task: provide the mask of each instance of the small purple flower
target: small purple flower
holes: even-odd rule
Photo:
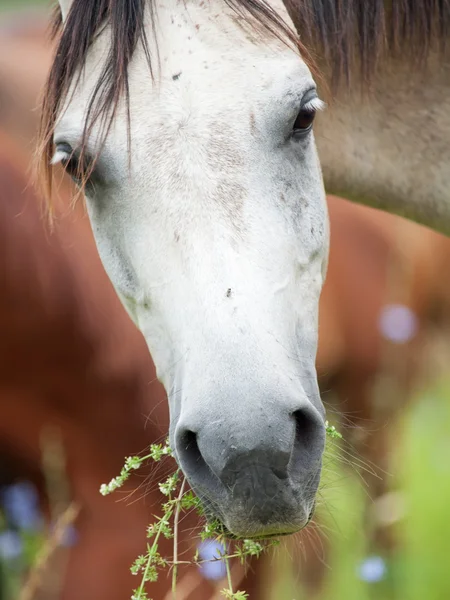
[[[413,339],[417,333],[419,325],[417,317],[409,307],[399,304],[390,304],[383,307],[379,317],[379,328],[382,335],[391,342],[399,344],[405,343]]]
[[[379,556],[370,556],[365,559],[358,567],[358,575],[360,579],[368,583],[376,583],[384,579],[386,575],[387,569],[386,564],[383,558]]]
[[[20,557],[23,551],[23,546],[22,541],[20,537],[16,531],[8,530],[0,533],[0,557],[6,560],[12,560]]]
[[[39,501],[37,492],[34,486],[29,482],[22,481],[6,487],[1,491],[0,500],[4,507],[5,511],[7,517],[13,525],[21,529],[28,530],[36,530],[40,528],[42,522],[39,507]]]
[[[202,542],[198,547],[200,560],[212,562],[203,562],[199,567],[201,573],[204,578],[210,580],[220,580],[226,576],[226,568],[225,561],[222,559],[216,560],[225,553],[225,549],[223,545],[217,541],[212,539],[210,539]]]

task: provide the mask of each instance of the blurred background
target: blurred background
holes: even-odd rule
[[[50,232],[39,197],[29,182],[39,115],[38,97],[51,61],[52,46],[47,37],[50,9],[44,0],[0,0],[0,600],[126,600],[136,584],[128,568],[145,547],[145,529],[162,502],[156,486],[162,474],[149,470],[137,473],[119,498],[101,498],[98,487],[119,473],[125,456],[138,453],[165,436],[168,416],[164,397],[142,339],[121,308],[99,262],[82,205],[71,208],[71,185],[61,178],[55,204],[56,228]],[[319,353],[317,363],[322,395],[330,419],[344,439],[328,439],[323,478],[315,519],[307,531],[286,540],[272,554],[251,565],[246,575],[236,567],[236,580],[253,600],[398,600],[442,600],[450,597],[450,373],[448,367],[450,356],[450,240],[401,219],[330,197],[331,253],[328,279],[321,300]],[[179,598],[214,599],[224,572],[200,573],[195,566],[181,572]],[[170,598],[170,584],[165,578],[148,593],[156,600]],[[188,519],[182,543],[186,552],[197,544]]]

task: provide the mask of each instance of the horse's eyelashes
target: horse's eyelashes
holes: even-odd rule
[[[51,161],[52,165],[61,164],[70,177],[77,183],[82,183],[86,184],[92,173],[91,161],[85,156],[81,162],[78,152],[73,149],[71,145],[65,142],[56,143],[55,153]]]
[[[326,108],[326,104],[321,99],[316,96],[311,99],[307,101],[303,104],[302,108],[315,112],[321,111],[325,109]]]
[[[55,152],[51,161],[51,165],[63,164],[68,161],[73,154],[73,149],[69,144],[65,143],[57,144],[56,143]]]

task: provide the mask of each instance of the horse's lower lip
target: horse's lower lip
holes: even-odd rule
[[[269,526],[265,533],[264,530],[266,528],[260,525],[260,532],[252,533],[250,525],[248,532],[244,530],[235,534],[226,524],[226,520],[222,514],[218,514],[217,507],[214,511],[210,505],[204,506],[203,513],[204,517],[209,522],[219,523],[221,527],[221,534],[227,539],[236,541],[245,539],[259,541],[274,539],[296,534],[307,526],[313,517],[315,509],[315,502],[307,518],[299,522],[297,527],[282,526],[282,524]]]
[[[288,536],[293,535],[293,531],[287,532],[283,532],[264,535],[254,535],[256,536],[249,535],[241,536],[237,536],[232,533],[224,528],[224,537],[230,540],[236,540],[236,541],[240,540],[247,539],[255,541],[261,541],[275,539]]]
[[[226,539],[233,540],[241,540],[245,539],[259,541],[274,539],[296,534],[307,526],[313,518],[316,506],[315,499],[309,512],[303,512],[300,506],[298,509],[302,513],[302,517],[294,511],[287,515],[285,527],[282,519],[278,523],[244,522],[240,519],[227,518],[223,511],[228,507],[221,507],[216,503],[214,506],[205,494],[202,494],[203,515],[207,522],[220,524],[221,533]]]
[[[227,539],[236,541],[246,539],[257,541],[261,541],[275,539],[292,535],[296,533],[305,527],[309,523],[310,519],[308,519],[307,523],[297,531],[282,531],[274,533],[265,534],[257,535],[248,534],[242,535],[237,535],[230,531],[222,521],[221,523],[224,537]],[[313,511],[311,513],[311,519]]]

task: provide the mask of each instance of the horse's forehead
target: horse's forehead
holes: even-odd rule
[[[175,156],[180,138],[188,140],[194,136],[198,147],[211,138],[211,132],[215,131],[213,148],[208,147],[208,155],[212,161],[228,159],[227,165],[240,163],[238,155],[244,131],[255,132],[259,115],[264,121],[279,109],[279,101],[289,94],[289,88],[302,91],[301,79],[310,85],[311,77],[309,70],[294,49],[261,26],[230,9],[224,0],[188,1],[170,0],[158,6],[154,22],[147,13],[146,30],[153,70],[153,78],[150,73],[147,57],[142,44],[138,45],[129,68],[129,84],[133,147],[165,157],[158,162],[162,165]],[[99,80],[100,73],[110,50],[110,34],[106,28],[94,43],[88,56],[81,85],[77,85],[73,95],[69,94],[69,111],[62,111],[58,128],[68,140],[76,142],[83,124],[86,105]],[[119,126],[110,136],[104,151],[104,156],[116,155],[121,166],[127,144],[116,143],[126,134],[123,126],[126,120],[118,119]],[[182,166],[186,159],[182,153],[178,162]],[[209,135],[203,135],[207,126]]]
[[[259,77],[270,77],[271,73],[279,71],[279,64],[288,60],[301,64],[300,56],[283,38],[283,32],[279,38],[247,13],[238,13],[223,0],[191,0],[184,2],[177,0],[171,0],[156,6],[154,15],[147,10],[145,28],[156,82],[162,75],[162,82],[170,78],[177,79],[182,75],[178,69],[184,66],[193,81],[198,74],[205,81],[228,71],[227,76],[234,70],[237,80],[248,72],[259,73]],[[88,57],[88,70],[92,75],[93,83],[110,51],[110,35],[107,27],[96,40]],[[140,77],[149,75],[147,56],[141,44],[137,45],[130,71]],[[271,0],[269,3],[287,24],[291,24],[283,4],[277,0]]]
[[[260,43],[264,45],[270,43],[271,46],[280,46],[280,41],[269,32],[267,28],[261,26],[246,10],[238,11],[223,0],[192,0],[186,1],[170,0],[163,4],[159,4],[153,17],[151,13],[147,12],[147,27],[156,32],[159,44],[166,39],[172,48],[177,41],[182,45],[193,37],[208,46],[226,46],[230,48],[239,45],[245,45],[246,41],[254,45]],[[275,14],[279,15],[286,24],[294,29],[284,6],[281,0],[270,0],[269,4],[273,9]]]
[[[202,79],[212,79],[220,68],[221,73],[231,70],[242,74],[249,71],[260,71],[260,76],[271,71],[271,65],[287,58],[298,61],[299,57],[286,43],[279,39],[249,15],[239,14],[222,0],[215,0],[185,3],[177,0],[159,6],[156,18],[157,27],[155,32],[149,17],[147,25],[148,38],[153,45],[152,50],[153,56],[159,56],[162,76],[180,77],[176,69],[184,66],[189,69],[191,77],[195,78],[195,72],[201,73]],[[139,61],[145,62],[144,52],[140,52]],[[284,7],[276,7],[284,11]]]

